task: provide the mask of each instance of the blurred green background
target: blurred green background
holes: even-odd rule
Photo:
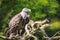
[[[20,12],[22,12],[20,11],[24,8],[30,8],[32,10],[29,14],[31,19],[35,21],[38,20],[42,20],[46,18],[50,20],[51,27],[49,29],[45,29],[47,30],[46,33],[50,36],[51,36],[58,31],[60,31],[60,0],[0,0],[0,34],[5,34],[6,30],[8,26],[8,23],[12,17]],[[1,40],[1,39],[0,38],[0,40]]]

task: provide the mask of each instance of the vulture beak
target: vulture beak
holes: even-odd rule
[[[30,13],[31,11],[31,9],[27,9],[29,10]]]

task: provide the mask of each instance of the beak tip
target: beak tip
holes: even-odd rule
[[[31,9],[28,10],[31,12]]]

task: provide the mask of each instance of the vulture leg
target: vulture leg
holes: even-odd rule
[[[18,31],[19,36],[22,36],[24,34],[25,30],[24,28],[19,30]]]

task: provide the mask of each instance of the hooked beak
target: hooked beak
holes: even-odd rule
[[[30,13],[31,11],[31,9],[27,9],[29,10]]]

